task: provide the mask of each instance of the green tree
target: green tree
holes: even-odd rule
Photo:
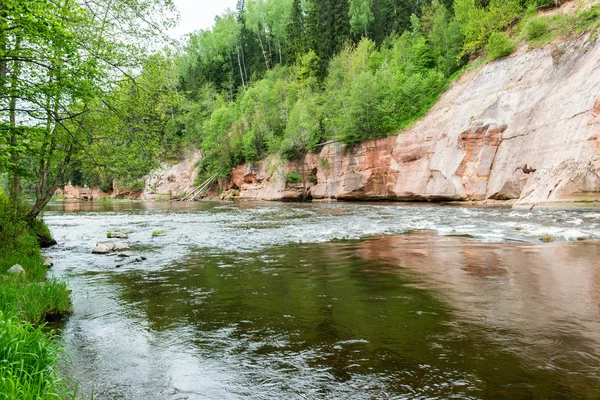
[[[267,20],[265,5],[265,0],[248,0],[246,16],[246,25],[250,31],[254,33],[258,37],[264,60],[267,71],[270,69],[270,58],[266,48],[268,44],[267,32],[266,29],[267,25],[266,18]]]
[[[517,20],[523,10],[522,3],[518,0],[491,0],[487,6],[481,6],[473,0],[455,0],[454,7],[455,14],[461,30],[464,36],[463,54],[470,54],[479,52],[486,44],[490,35],[494,32],[502,31],[512,23]]]
[[[286,29],[285,38],[287,45],[287,56],[288,60],[291,64],[295,63],[302,54],[306,51],[305,28],[304,15],[301,6],[301,0],[293,0],[290,15]]]
[[[12,171],[13,197],[18,197],[21,176],[35,181],[35,201],[27,218],[35,219],[53,194],[58,185],[63,183],[66,171],[76,152],[85,151],[89,136],[84,127],[89,114],[90,104],[101,99],[107,88],[112,85],[117,73],[123,73],[127,79],[133,79],[130,70],[135,67],[161,27],[169,25],[168,12],[160,14],[160,10],[168,10],[173,6],[170,1],[154,0],[120,1],[100,0],[82,4],[67,0],[50,2],[42,0],[27,1],[5,0],[0,11],[0,42],[3,46],[0,58],[7,71],[0,96],[2,119],[2,135],[10,138],[10,164],[1,167]],[[158,15],[151,15],[149,11],[158,11]]]
[[[282,47],[285,39],[286,29],[290,22],[292,7],[292,0],[266,0],[265,6],[266,24],[270,35],[277,45],[277,50],[279,57],[279,63],[283,65],[283,51]]]
[[[372,0],[350,0],[350,5],[349,9],[351,30],[356,35],[361,35],[368,38],[368,29],[370,25],[374,20],[374,16],[372,10]]]

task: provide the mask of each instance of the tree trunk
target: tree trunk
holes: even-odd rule
[[[242,63],[244,71],[244,75],[246,80],[247,83],[248,81],[248,77],[246,65],[245,60],[245,54],[243,46],[242,45],[241,51]]]
[[[67,168],[70,162],[74,149],[73,143],[71,143],[63,160],[56,173],[54,179],[51,179],[50,174],[50,163],[48,162],[43,169],[38,171],[38,180],[36,183],[36,200],[26,218],[29,221],[36,219],[52,197],[63,180]]]
[[[283,65],[282,58],[282,53],[281,42],[279,38],[278,39],[278,47],[279,53],[280,65]]]
[[[242,84],[244,91],[246,90],[246,86],[243,73],[241,62],[239,47],[236,46],[237,59],[238,63],[239,70],[241,79],[242,80]]]
[[[20,161],[19,152],[17,148],[18,142],[18,136],[16,120],[16,110],[18,95],[17,91],[18,79],[20,75],[20,71],[21,65],[20,61],[14,61],[11,79],[11,94],[9,104],[9,119],[11,163],[9,193],[12,202],[16,202],[20,197],[20,182],[19,165]],[[15,58],[18,58],[20,51],[21,41],[21,37],[17,36],[15,44]]]
[[[257,34],[263,55],[267,71],[268,70],[270,69],[269,66],[267,58],[267,55],[261,38],[260,34]]]
[[[6,61],[0,61],[0,93],[4,92],[4,89],[6,84],[6,80],[8,73],[8,69]],[[2,54],[6,54],[7,38],[3,31],[0,35],[0,51]],[[0,11],[4,10],[7,6],[0,1]]]

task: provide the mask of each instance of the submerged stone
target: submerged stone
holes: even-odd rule
[[[128,239],[129,237],[126,233],[116,232],[114,233],[110,233],[110,237],[112,238],[123,239]]]

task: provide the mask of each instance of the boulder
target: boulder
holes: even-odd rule
[[[41,248],[48,248],[53,246],[57,244],[56,240],[49,236],[42,234],[37,234],[37,241]]]
[[[111,232],[110,234],[110,238],[123,239],[128,239],[129,236],[125,233],[119,232]]]
[[[108,254],[114,252],[121,252],[129,250],[131,248],[127,244],[123,243],[116,243],[112,241],[106,241],[102,242],[98,242],[95,247],[92,251],[93,254]]]
[[[112,247],[110,247],[105,244],[97,244],[97,246],[92,250],[92,254],[107,254],[111,252],[112,251]]]
[[[116,268],[120,268],[130,264],[142,263],[142,262],[147,260],[147,258],[143,256],[140,256],[126,262],[122,264],[118,264],[114,267]],[[123,259],[119,259],[121,260],[117,260],[118,262],[123,261]]]
[[[240,197],[240,191],[235,189],[231,189],[222,193],[220,197],[222,199],[220,200],[225,200],[232,201]]]
[[[13,266],[7,271],[9,274],[20,275],[26,275],[26,273],[22,266],[18,264],[17,264]]]
[[[129,245],[128,245],[124,243],[115,243],[112,249],[112,251],[116,252],[120,252],[129,250],[130,249]]]
[[[43,264],[45,267],[49,269],[50,268],[54,265],[54,263],[51,257],[45,254],[42,254],[42,258]]]

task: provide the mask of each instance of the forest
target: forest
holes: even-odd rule
[[[125,186],[141,189],[140,177],[154,166],[156,160],[174,158],[184,149],[198,147],[205,157],[200,168],[205,175],[227,176],[234,165],[257,161],[269,154],[278,154],[285,159],[295,158],[325,142],[335,140],[351,145],[361,141],[396,133],[426,112],[469,59],[484,50],[492,33],[502,32],[529,6],[518,0],[494,1],[484,4],[468,0],[458,0],[454,3],[385,0],[317,1],[283,0],[250,0],[239,2],[237,7],[216,18],[213,29],[195,32],[179,47],[158,52],[148,59],[135,80],[126,80],[109,92],[110,101],[120,112],[107,114],[102,124],[88,121],[86,130],[114,137],[123,132],[130,133],[117,145],[105,146],[102,141],[92,141],[89,150],[94,156],[81,158],[72,170],[71,181],[110,188],[113,178],[118,177]],[[501,33],[499,47],[511,41]],[[103,113],[107,105],[98,104]],[[498,57],[507,53],[502,48]]]
[[[49,32],[24,32],[21,38],[12,34],[3,37],[4,69],[15,71],[5,83],[3,131],[9,130],[0,149],[0,161],[13,183],[21,176],[46,187],[29,187],[30,193],[40,191],[43,206],[57,185],[70,182],[111,189],[114,179],[135,191],[143,186],[143,177],[162,160],[176,159],[185,149],[200,148],[205,156],[200,167],[204,175],[227,176],[234,165],[258,160],[272,153],[287,159],[295,158],[327,141],[341,141],[349,145],[398,132],[424,114],[470,59],[488,53],[493,59],[510,53],[514,44],[503,31],[541,4],[515,0],[432,2],[385,0],[316,1],[284,0],[240,0],[236,9],[215,18],[213,29],[197,31],[175,45],[163,32],[175,19],[157,11],[160,3],[123,1],[123,5],[138,3],[138,14],[120,15],[121,23],[96,9],[101,28],[92,28],[82,20]],[[44,48],[39,62],[29,61],[36,42],[51,34],[61,34],[54,48]],[[80,18],[72,2],[64,2],[63,8],[52,6],[43,13],[57,16],[69,12]],[[76,61],[80,45],[93,56]],[[13,17],[5,10],[5,27]],[[44,131],[51,133],[51,142],[46,144]],[[45,184],[33,176],[48,176]],[[52,161],[44,162],[50,148]],[[48,59],[61,65],[45,65]]]

